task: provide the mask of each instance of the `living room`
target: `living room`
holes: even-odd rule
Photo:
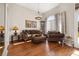
[[[6,27],[7,25],[7,30],[5,32],[5,36],[6,34],[5,38],[8,38],[5,41],[6,49],[5,49],[4,53],[2,54],[5,55],[7,53],[8,56],[14,56],[12,55],[17,56],[15,55],[20,56],[20,55],[22,56],[26,55],[27,57],[27,55],[34,56],[56,56],[54,55],[59,56],[65,55],[66,56],[70,56],[72,55],[74,50],[75,50],[74,47],[77,48],[79,47],[76,39],[77,38],[75,34],[77,33],[75,33],[75,29],[74,25],[75,27],[74,12],[74,3],[12,3],[8,4],[7,2],[6,7],[6,11],[7,9],[6,13],[7,13],[6,17],[7,21],[5,22],[7,22],[5,26]],[[49,42],[47,41],[52,41],[54,40],[53,39],[55,40],[58,42]],[[51,35],[52,33],[53,36],[51,38]],[[7,47],[8,47],[10,48],[7,49]],[[7,51],[9,52],[5,52],[6,51]],[[52,39],[50,39],[52,38],[54,38]],[[68,54],[67,52],[68,50]],[[28,53],[25,53],[26,52]]]

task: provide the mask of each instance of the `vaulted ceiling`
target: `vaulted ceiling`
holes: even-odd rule
[[[45,12],[50,10],[60,4],[58,3],[18,3],[18,5],[23,6],[34,11],[38,11],[38,8],[41,13],[45,13]]]

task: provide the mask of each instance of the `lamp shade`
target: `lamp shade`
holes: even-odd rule
[[[18,30],[18,27],[17,26],[13,26],[12,29],[13,30]]]
[[[0,26],[0,30],[4,30],[4,26]]]

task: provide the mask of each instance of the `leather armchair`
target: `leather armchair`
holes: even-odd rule
[[[48,32],[47,37],[48,35],[48,41],[60,41],[62,44],[63,45],[64,41],[63,43],[64,39],[64,35],[65,36],[63,33],[57,32]]]

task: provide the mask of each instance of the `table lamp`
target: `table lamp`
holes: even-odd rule
[[[5,26],[0,26],[0,33],[3,33],[4,27]]]
[[[14,35],[18,35],[17,34],[18,27],[17,26],[13,26],[12,29],[12,30],[16,31],[14,33]]]

